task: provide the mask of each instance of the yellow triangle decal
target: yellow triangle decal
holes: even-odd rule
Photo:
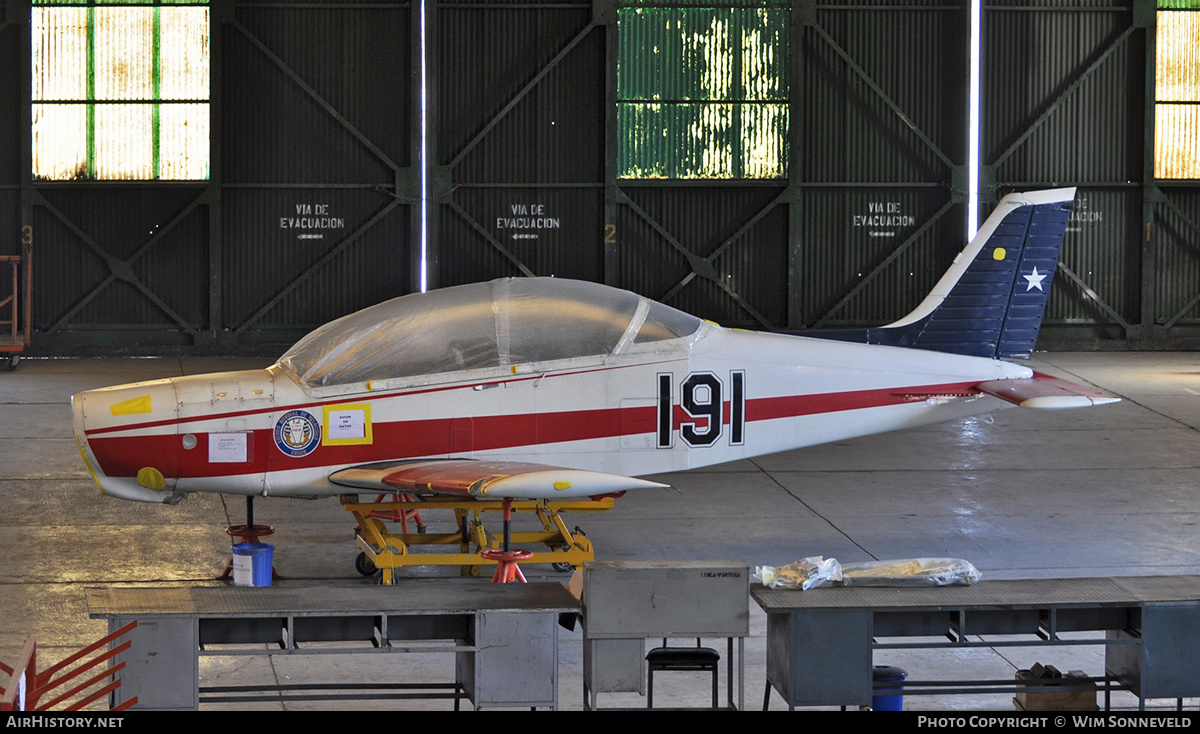
[[[117,416],[141,414],[148,414],[152,412],[150,395],[146,395],[111,405],[110,410],[113,416]]]

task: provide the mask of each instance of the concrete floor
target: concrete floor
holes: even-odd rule
[[[1181,353],[1039,353],[1034,367],[1118,394],[1123,403],[1063,413],[1010,409],[985,417],[837,443],[661,478],[678,489],[630,493],[609,513],[578,517],[602,560],[740,559],[755,565],[781,565],[815,554],[846,562],[915,557],[960,557],[973,562],[988,579],[1011,578],[1200,574],[1200,509],[1194,497],[1200,482],[1200,356]],[[89,586],[140,584],[212,585],[230,554],[226,525],[245,521],[242,498],[196,495],[174,508],[103,498],[88,477],[72,438],[68,397],[77,391],[131,381],[262,365],[262,361],[171,359],[22,360],[16,371],[0,374],[0,645],[0,661],[14,662],[25,638],[36,639],[43,667],[106,634],[106,622],[88,618],[83,590]],[[353,520],[332,500],[302,501],[271,498],[255,502],[256,521],[274,525],[275,560],[284,584],[331,583],[353,587],[367,582],[354,572]],[[435,656],[263,656],[203,660],[200,672],[205,684],[310,680],[445,680],[452,677],[452,660]],[[1104,659],[1100,646],[1045,649],[1018,648],[878,653],[875,662],[899,665],[920,679],[1007,678],[1036,661],[1100,676]],[[746,647],[747,707],[760,707],[765,676],[765,616],[751,603],[751,634]],[[563,631],[560,646],[560,703],[565,710],[582,708],[579,633]],[[906,710],[1012,710],[1011,696],[905,696]],[[673,674],[655,682],[660,705],[704,705],[705,682]],[[262,704],[255,708],[450,708],[447,702]],[[602,706],[645,706],[637,694],[602,695]],[[403,583],[436,583],[447,570],[410,571]],[[529,578],[565,581],[566,576],[537,566],[524,569]],[[1114,705],[1136,708],[1134,697],[1118,693]],[[1150,707],[1175,706],[1173,701],[1148,701]]]

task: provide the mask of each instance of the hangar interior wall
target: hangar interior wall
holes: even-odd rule
[[[600,0],[544,3],[510,0],[207,2],[0,0],[0,96],[0,152],[0,254],[17,254],[22,238],[34,241],[33,353],[55,354],[118,348],[139,352],[272,352],[328,319],[413,290],[514,275],[556,275],[622,286],[720,323],[756,328],[845,327],[884,323],[905,314],[925,294],[963,244],[967,209],[969,4],[960,0],[851,0],[833,5],[804,0]],[[981,196],[984,212],[1007,191],[1074,184],[1080,192],[1043,331],[1042,347],[1191,348],[1200,340],[1200,189],[1196,177],[1200,73],[1187,58],[1165,87],[1160,57],[1171,52],[1160,25],[1200,17],[1194,0],[992,0],[982,5]],[[137,174],[109,181],[86,167],[73,177],[45,173],[44,109],[97,120],[129,98],[153,108],[154,126],[186,104],[208,106],[207,175]],[[58,11],[76,12],[74,53],[94,64],[108,46],[102,5],[145,7],[147,18],[167,18],[173,5],[198,5],[208,14],[208,94],[171,92],[170,21],[147,21],[145,76],[132,92],[46,90],[33,21]],[[103,122],[88,123],[90,145],[104,147]],[[1181,139],[1173,159],[1155,151],[1172,137]],[[170,161],[166,141],[148,155]]]

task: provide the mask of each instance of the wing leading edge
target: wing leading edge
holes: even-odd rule
[[[400,462],[343,469],[330,475],[330,481],[342,486],[379,491],[424,493],[482,498],[541,500],[566,500],[619,494],[631,489],[666,488],[663,484],[613,474],[565,468],[533,463],[455,459]]]

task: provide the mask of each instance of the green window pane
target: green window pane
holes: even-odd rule
[[[748,8],[769,7],[788,8],[793,0],[721,0],[720,7]],[[662,9],[663,0],[622,0],[621,5],[628,8],[640,7]],[[672,0],[669,4],[673,7],[695,7],[710,8],[714,6],[713,0]]]
[[[735,104],[731,103],[685,104],[630,104],[618,106],[619,152],[618,164],[622,177],[643,179],[656,178],[714,179],[755,178],[780,178],[786,175],[787,104]]]
[[[787,11],[778,8],[636,7],[619,10],[618,89],[619,175],[624,178],[777,178],[786,176],[787,105],[788,95]]]
[[[210,175],[209,163],[210,147],[209,109],[207,103],[162,105],[160,112],[160,141],[159,152],[160,178],[170,180],[207,180]]]
[[[207,8],[163,8],[160,14],[160,47],[170,52],[160,52],[160,98],[167,100],[194,100],[209,99],[210,93],[209,12]]]
[[[763,100],[787,101],[787,18],[783,10],[744,10],[706,8],[627,9],[622,12],[618,69],[618,98],[622,100]]]
[[[1155,107],[1155,177],[1162,179],[1200,179],[1200,13],[1167,10],[1157,13]]]
[[[153,6],[180,5],[190,5],[205,6],[209,5],[209,0],[98,0],[90,5],[130,5]],[[32,0],[31,5],[35,6],[85,6],[90,4],[85,0]]]
[[[33,165],[35,177],[51,180],[83,180],[89,178],[87,149],[88,105],[35,104],[32,109]]]
[[[153,55],[157,14],[150,8],[125,6],[121,7],[98,7],[94,9],[91,32],[94,39],[93,61],[94,67],[94,94],[89,97],[95,100],[115,100],[154,99],[154,70]]]
[[[157,3],[109,2],[81,8],[56,0],[36,0],[32,11],[33,171],[37,178],[56,180],[203,180],[209,178],[209,10],[206,3],[184,2]]]
[[[102,104],[95,107],[94,152],[95,178],[103,180],[143,180],[155,178],[153,154],[153,106],[141,104]]]
[[[1156,56],[1156,99],[1163,102],[1200,101],[1200,13],[1167,11],[1157,13]]]
[[[1155,177],[1161,179],[1200,179],[1200,105],[1157,104],[1155,114]]]
[[[1200,0],[1158,0],[1157,7],[1160,9],[1189,9],[1193,10],[1200,9]]]

